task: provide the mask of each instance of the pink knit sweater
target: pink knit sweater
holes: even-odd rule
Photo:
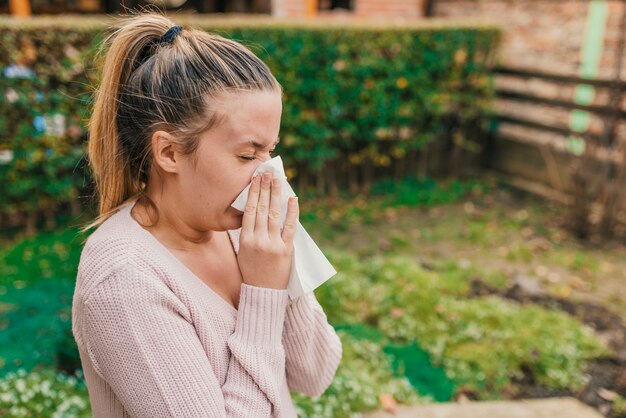
[[[263,288],[242,284],[239,305],[237,310],[197,277],[149,232],[141,227],[129,213],[134,203],[127,203],[89,237],[81,255],[72,309],[72,330],[78,346],[94,417],[297,417],[290,393],[295,391],[312,396],[321,395],[332,381],[342,355],[341,343],[313,293],[290,301],[287,290]],[[229,231],[234,250],[238,251],[237,233]]]

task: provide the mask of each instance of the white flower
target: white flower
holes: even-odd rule
[[[15,382],[15,386],[18,391],[21,392],[25,389],[25,381],[22,379],[17,379]]]
[[[9,88],[10,89],[7,89],[5,96],[8,102],[11,103],[15,103],[19,98],[19,96],[17,92],[13,89]]]

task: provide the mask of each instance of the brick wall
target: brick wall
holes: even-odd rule
[[[355,0],[355,15],[363,17],[390,18],[398,17],[407,18],[412,18],[421,17],[423,14],[423,5],[421,0]]]
[[[302,17],[306,15],[306,0],[272,0],[272,15],[276,17]]]
[[[353,0],[354,10],[350,11],[341,10],[321,11],[318,15],[327,16],[337,15],[346,16],[351,16],[363,18],[378,18],[382,19],[397,18],[415,18],[423,16],[424,0]],[[307,0],[272,0],[272,14],[276,17],[306,17]]]
[[[460,18],[465,17],[480,18],[501,25],[505,30],[505,37],[501,57],[505,64],[518,67],[559,72],[563,74],[578,75],[580,64],[580,53],[589,10],[589,1],[573,0],[436,0],[434,13],[436,17],[447,17]],[[619,34],[618,30],[623,4],[622,0],[607,0],[609,12],[599,77],[609,77],[613,75],[614,56]]]

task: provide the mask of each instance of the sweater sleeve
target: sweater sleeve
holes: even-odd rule
[[[309,293],[291,300],[287,308],[283,338],[286,355],[286,362],[287,382],[290,389],[310,396],[320,396],[332,382],[342,356],[342,347],[341,342],[333,327],[327,322],[327,318],[314,293]]]
[[[269,416],[280,411],[279,392],[285,378],[284,363],[284,351],[281,341],[285,311],[288,300],[287,291],[260,288],[242,285],[240,307],[234,332],[227,342],[232,352],[225,383],[221,387],[194,328],[188,309],[164,283],[156,277],[131,268],[116,272],[97,285],[85,301],[81,339],[84,344],[96,371],[109,385],[130,415],[136,417],[236,417]]]

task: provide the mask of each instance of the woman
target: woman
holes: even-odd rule
[[[88,239],[81,255],[73,304],[72,330],[78,345],[94,417],[296,417],[290,390],[318,397],[331,382],[341,357],[341,344],[313,293],[290,300],[286,289],[290,272],[293,239],[299,211],[296,199],[290,201],[283,230],[280,224],[280,182],[267,178],[253,180],[244,214],[229,206],[250,182],[256,167],[270,158],[278,137],[282,107],[282,88],[264,63],[241,44],[206,32],[179,27],[159,14],[142,14],[123,20],[107,39],[103,75],[91,119],[88,152],[99,199],[99,218],[85,229],[98,226]]]

